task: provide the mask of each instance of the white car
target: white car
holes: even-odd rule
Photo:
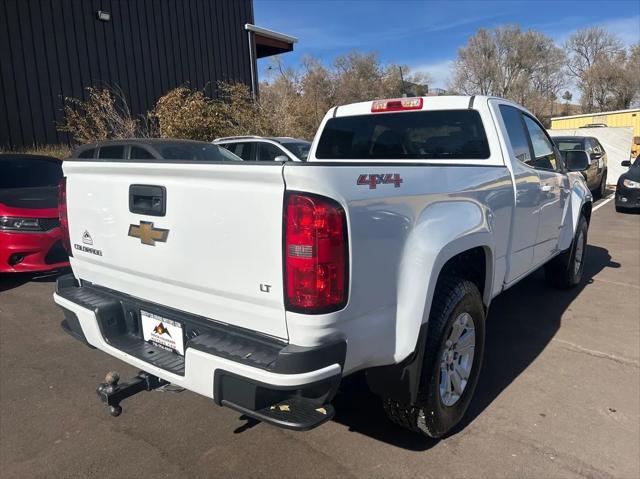
[[[214,144],[224,147],[236,155],[247,161],[306,161],[312,143],[305,140],[287,137],[237,136],[220,138],[213,141]]]
[[[473,396],[483,357],[486,315],[493,298],[544,264],[549,281],[565,289],[581,282],[593,199],[580,172],[590,166],[587,152],[573,151],[564,160],[540,123],[522,107],[503,99],[480,96],[440,96],[369,101],[332,108],[323,119],[306,162],[253,162],[173,160],[121,161],[96,158],[71,158],[62,164],[67,181],[61,185],[60,221],[74,274],[59,279],[54,299],[64,312],[63,328],[78,339],[145,372],[123,383],[112,373],[97,391],[114,416],[121,414],[120,402],[130,395],[171,383],[211,398],[214,403],[279,426],[305,431],[333,417],[332,399],[343,377],[365,370],[369,386],[381,399],[390,418],[408,429],[432,437],[442,437],[461,420]]]

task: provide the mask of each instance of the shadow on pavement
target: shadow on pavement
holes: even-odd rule
[[[499,296],[492,303],[488,319],[484,362],[474,397],[462,423],[453,431],[452,435],[462,430],[487,408],[500,393],[506,388],[527,368],[546,347],[560,327],[562,315],[587,284],[593,283],[593,277],[605,268],[619,268],[620,264],[612,261],[607,249],[590,245],[587,249],[587,260],[582,283],[572,290],[558,290],[546,284],[542,268]],[[344,380],[344,386],[333,401],[336,411],[335,421],[349,427],[350,431],[357,432],[404,449],[420,451],[430,448],[438,442],[406,431],[390,422],[385,416],[380,399],[368,391],[364,375],[358,374]]]
[[[0,273],[0,293],[6,291],[16,288],[30,281],[37,282],[54,282],[58,276],[67,272],[67,269],[62,269],[48,272],[34,273]]]
[[[619,211],[616,212],[620,214],[636,215],[640,215],[640,208],[628,208],[626,209],[622,209]]]

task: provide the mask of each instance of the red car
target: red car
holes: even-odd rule
[[[1,154],[0,159],[0,273],[13,272],[36,272],[53,270],[69,266],[68,256],[63,246],[58,214],[57,187],[63,175],[60,160],[52,157],[33,155]]]

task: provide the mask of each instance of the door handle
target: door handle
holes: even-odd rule
[[[549,192],[553,190],[553,186],[551,185],[546,184],[542,184],[540,187],[541,191],[544,192]]]
[[[154,216],[164,216],[166,212],[166,188],[162,186],[150,185],[138,185],[137,184],[129,186],[129,210],[133,213]]]

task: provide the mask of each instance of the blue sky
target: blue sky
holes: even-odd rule
[[[336,56],[353,49],[378,52],[382,61],[409,65],[415,70],[427,72],[431,76],[433,87],[445,87],[451,60],[455,58],[458,47],[466,44],[468,38],[480,27],[490,28],[505,24],[519,24],[523,29],[534,28],[547,34],[560,44],[574,30],[587,26],[600,25],[616,33],[627,45],[640,41],[640,0],[524,1],[484,1],[368,0],[254,0],[255,21],[257,25],[297,37],[299,41],[295,46],[295,51],[282,56],[285,63],[295,65],[303,54],[310,54],[328,63]],[[259,61],[260,76],[264,80],[269,58]]]

